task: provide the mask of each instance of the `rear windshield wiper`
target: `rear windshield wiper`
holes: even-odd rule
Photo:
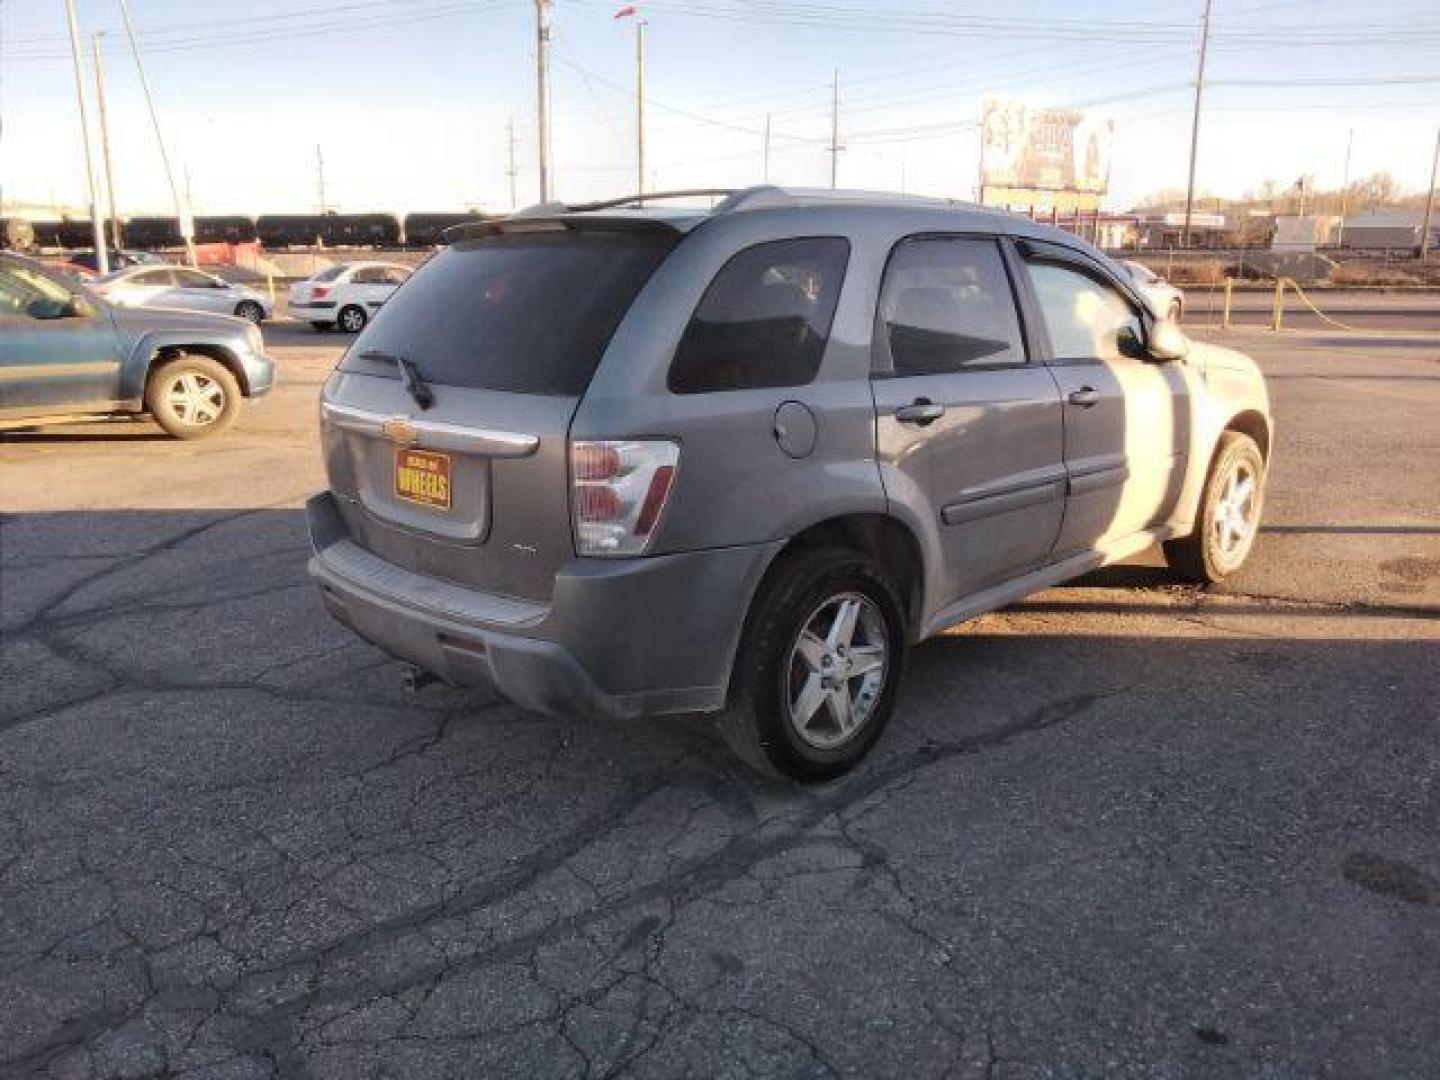
[[[376,350],[368,350],[359,354],[362,359],[393,362],[399,370],[404,387],[411,397],[422,410],[427,410],[434,404],[434,394],[419,372],[414,363],[404,356]]]

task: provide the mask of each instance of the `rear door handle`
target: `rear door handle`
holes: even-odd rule
[[[897,408],[894,415],[898,421],[924,426],[942,417],[946,411],[943,405],[936,404],[925,398],[920,398],[911,404]]]
[[[1098,392],[1092,387],[1086,386],[1072,392],[1068,396],[1068,401],[1072,404],[1084,408],[1093,407],[1099,400]]]

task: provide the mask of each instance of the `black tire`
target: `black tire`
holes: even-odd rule
[[[769,578],[754,603],[737,653],[727,708],[719,716],[720,731],[739,759],[766,776],[810,783],[828,781],[852,769],[874,745],[889,721],[904,665],[905,637],[903,606],[884,569],[864,554],[842,548],[827,548],[788,555]],[[807,742],[790,718],[791,689],[801,632],[830,604],[857,595],[869,600],[886,648],[881,686],[871,693],[869,710],[839,745],[824,747]]]
[[[324,333],[329,332],[334,330],[335,324],[331,322],[312,321],[310,324],[316,332]]]
[[[256,325],[261,325],[266,317],[262,305],[254,301],[246,300],[237,304],[234,312],[235,316],[242,318]]]
[[[241,391],[233,374],[217,361],[203,355],[183,354],[154,368],[147,379],[145,401],[147,409],[159,425],[173,437],[189,440],[213,437],[222,433],[234,424],[241,406]],[[207,403],[214,415],[206,411]]]
[[[1194,530],[1189,536],[1166,542],[1163,546],[1169,566],[1186,579],[1204,584],[1218,583],[1239,570],[1252,550],[1263,511],[1266,475],[1264,458],[1254,440],[1240,432],[1226,431],[1221,435],[1203,490]],[[1246,515],[1249,525],[1242,543],[1228,550],[1221,537],[1221,513],[1230,477],[1241,475],[1242,471],[1253,479],[1253,500]]]
[[[337,327],[341,330],[348,333],[359,333],[368,322],[368,317],[363,307],[351,304],[341,308],[337,315]]]

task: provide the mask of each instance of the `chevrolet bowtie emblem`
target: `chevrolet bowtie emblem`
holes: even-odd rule
[[[388,439],[400,446],[415,446],[419,440],[418,432],[414,425],[410,423],[408,418],[401,416],[395,416],[383,422],[381,426],[381,433]]]

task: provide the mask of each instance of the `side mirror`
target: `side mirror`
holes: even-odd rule
[[[1159,361],[1173,361],[1183,359],[1188,353],[1190,346],[1188,339],[1177,323],[1167,317],[1155,321],[1150,330],[1146,347],[1150,358]]]

